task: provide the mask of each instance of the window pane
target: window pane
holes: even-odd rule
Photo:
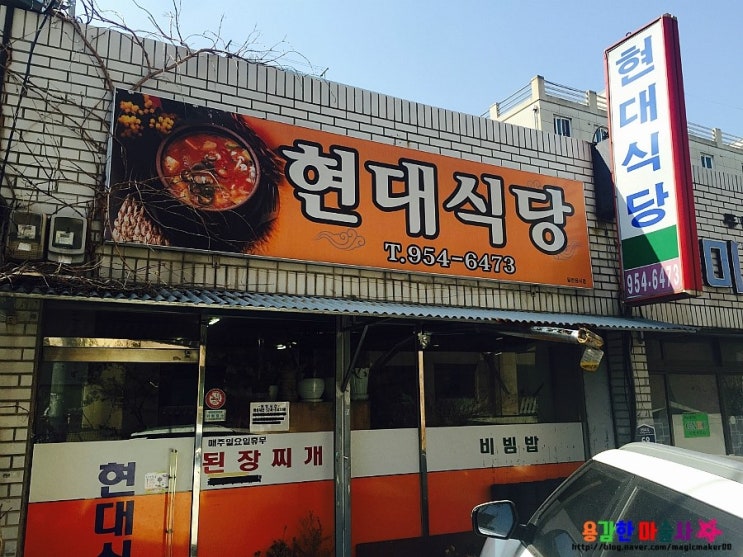
[[[70,442],[127,439],[143,431],[184,423],[193,432],[197,392],[199,320],[193,315],[159,312],[144,314],[124,311],[100,310],[51,301],[46,307],[46,317],[42,331],[43,336],[42,359],[37,385],[37,400],[35,416],[35,442]]]
[[[647,481],[640,479],[638,486],[629,503],[618,519],[633,522],[635,527],[633,541],[638,541],[637,521],[654,522],[658,529],[665,527],[672,536],[671,543],[680,544],[695,544],[695,548],[687,554],[702,557],[714,557],[737,554],[743,543],[743,533],[740,520],[718,509],[680,493]],[[721,532],[707,549],[707,539],[696,537],[701,522],[706,523],[713,519],[716,521],[716,528]],[[621,556],[627,554],[617,551],[604,551],[601,556]],[[719,546],[715,548],[715,544],[731,544],[733,551],[722,551]],[[682,554],[681,549],[669,550],[665,554]],[[638,543],[647,543],[650,549],[659,542],[647,541]]]
[[[144,320],[141,313],[122,311],[102,311],[82,308],[60,303],[50,303],[47,310],[48,317],[44,320],[42,334],[48,337],[79,337],[174,341],[188,340],[197,341],[199,337],[199,317],[193,314],[162,312],[150,312]]]
[[[734,364],[739,366],[743,364],[743,342],[734,340],[722,340],[720,343],[723,364]]]
[[[594,143],[598,143],[603,141],[609,138],[609,133],[607,128],[603,126],[599,126],[594,132],[593,141]]]
[[[335,355],[335,319],[302,315],[292,315],[288,318],[224,318],[208,328],[206,359],[205,393],[219,389],[224,393],[224,405],[204,418],[212,424],[242,432],[251,428],[251,404],[274,402],[289,402],[289,426],[292,431],[332,431],[334,427],[334,380],[336,372]]]
[[[743,375],[738,374],[734,375],[727,375],[721,376],[721,395],[724,413],[728,429],[728,435],[731,443],[730,452],[735,455],[743,456]]]
[[[663,356],[665,360],[685,363],[694,362],[704,362],[708,364],[718,360],[714,354],[712,342],[685,340],[683,341],[666,341],[662,343],[663,349]]]
[[[177,424],[194,425],[198,369],[196,365],[180,364],[121,362],[48,361],[42,365],[38,387],[39,411],[36,416],[36,442],[59,442],[125,439],[147,430]]]
[[[571,134],[571,124],[570,119],[562,117],[554,117],[554,130],[557,135],[568,136],[568,138]]]
[[[715,375],[689,374],[669,374],[667,377],[669,393],[669,402],[675,445],[712,454],[725,454],[725,445],[716,379]]]
[[[426,397],[426,422],[431,427],[550,422],[571,422],[580,420],[581,398],[581,372],[579,367],[580,351],[577,347],[506,335],[496,332],[470,330],[466,331],[433,333],[431,346],[424,351]]]
[[[366,393],[362,394],[352,376],[350,397],[352,409],[365,405],[370,416],[366,423],[352,422],[352,429],[383,429],[416,428],[419,422],[418,374],[417,359],[417,327],[410,325],[390,325],[370,327],[360,347],[360,351],[357,361],[357,369],[368,369],[366,380]],[[360,331],[352,334],[351,352],[356,351],[361,341]]]

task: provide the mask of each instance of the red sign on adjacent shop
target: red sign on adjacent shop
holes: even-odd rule
[[[341,265],[583,288],[593,287],[583,183],[384,144],[170,101],[151,96],[118,91],[115,112],[117,147],[112,154],[108,238],[116,241],[247,254]]]

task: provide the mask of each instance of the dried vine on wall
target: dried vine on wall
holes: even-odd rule
[[[295,54],[283,41],[267,48],[259,47],[260,34],[254,29],[240,44],[222,38],[222,27],[196,35],[184,35],[181,23],[183,11],[180,0],[173,0],[171,12],[160,20],[136,0],[132,2],[146,17],[152,30],[147,32],[138,31],[127,25],[124,18],[115,12],[101,10],[94,0],[78,0],[74,17],[65,5],[54,5],[38,17],[38,36],[43,30],[51,36],[60,30],[65,39],[80,47],[78,57],[89,56],[101,82],[101,98],[91,98],[89,87],[76,88],[66,82],[58,83],[34,72],[34,44],[28,45],[28,37],[4,37],[5,56],[2,125],[7,129],[13,126],[17,133],[0,150],[4,172],[0,172],[0,208],[4,209],[3,225],[0,231],[0,283],[31,275],[45,279],[82,281],[89,284],[119,288],[130,286],[119,280],[105,279],[99,275],[101,264],[97,248],[101,243],[109,196],[119,185],[107,183],[106,171],[108,146],[111,140],[114,149],[120,148],[112,134],[110,112],[116,86],[105,56],[97,50],[98,39],[111,31],[119,33],[132,43],[132,50],[142,53],[142,67],[130,73],[139,76],[131,83],[118,85],[137,91],[169,76],[175,78],[190,61],[205,57],[218,57],[279,67],[288,54]],[[90,236],[84,264],[74,265],[36,261],[14,261],[5,257],[5,247],[8,237],[8,215],[15,210],[31,210],[51,214],[66,208],[87,219]],[[153,57],[151,48],[152,40],[165,45],[166,56]],[[15,50],[27,52],[28,62],[23,65],[14,61]],[[136,275],[121,252],[116,249],[121,267]],[[68,144],[81,145],[79,156],[72,156]],[[33,121],[18,125],[28,114],[33,114]],[[25,17],[24,13],[17,10],[15,17]],[[88,185],[89,191],[80,190],[83,184]]]

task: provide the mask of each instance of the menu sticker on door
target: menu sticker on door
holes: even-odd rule
[[[250,429],[251,433],[260,432],[270,432],[289,431],[289,402],[254,402],[250,404]]]

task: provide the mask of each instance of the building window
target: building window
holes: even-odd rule
[[[594,133],[593,140],[594,143],[599,143],[609,138],[609,133],[608,129],[604,126],[600,126],[596,128]]]
[[[571,120],[568,118],[556,116],[554,118],[554,132],[558,135],[569,137],[571,136]]]
[[[701,163],[702,167],[712,169],[714,160],[712,155],[705,154],[701,154]]]

